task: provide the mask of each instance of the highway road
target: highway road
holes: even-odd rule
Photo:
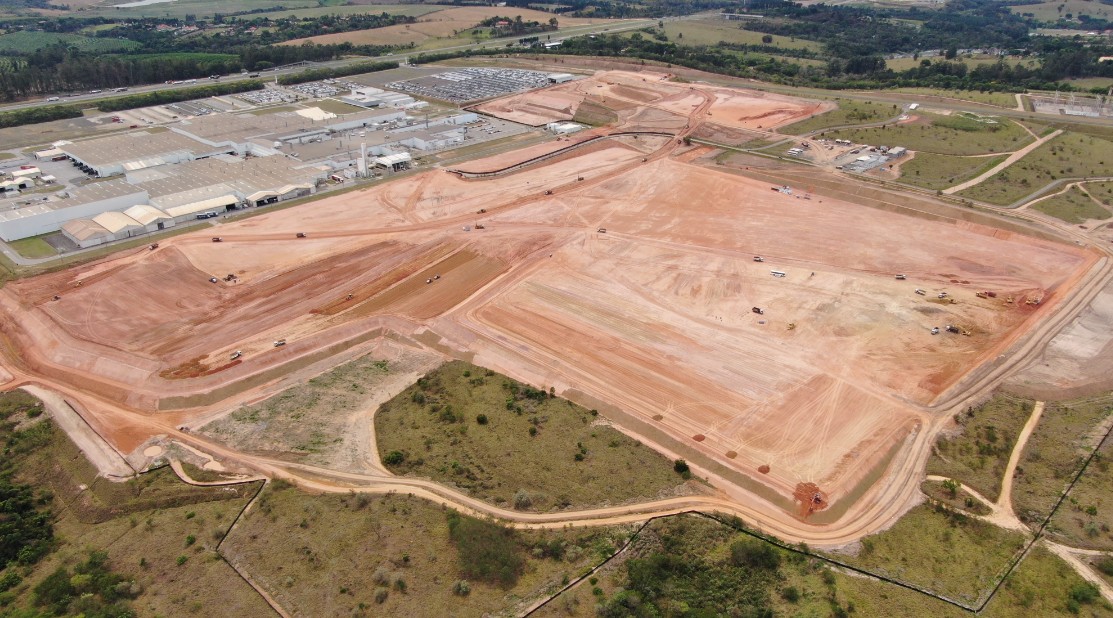
[[[405,65],[411,57],[426,53],[440,53],[475,49],[504,49],[509,44],[516,44],[521,37],[515,36],[445,47],[433,50],[415,50],[375,57],[357,56],[327,62],[309,62],[288,67],[258,72],[261,78],[271,82],[279,76],[293,74],[312,69],[337,68],[365,62],[397,62]],[[207,85],[215,82],[202,78],[192,83],[170,84],[155,84],[131,87],[125,92],[116,92],[111,89],[105,89],[97,93],[89,92],[64,96],[58,94],[60,101],[47,101],[47,97],[0,106],[0,112],[50,105],[82,103],[90,104],[99,100],[128,95],[167,90],[176,90]],[[617,20],[607,23],[564,28],[553,34],[551,39],[544,42],[559,42],[567,39],[594,34],[623,32],[655,25],[659,19],[637,19],[633,20]],[[248,73],[221,76],[219,83],[235,82],[251,79]],[[665,18],[665,22],[692,18],[688,16]],[[524,51],[520,47],[513,51]]]

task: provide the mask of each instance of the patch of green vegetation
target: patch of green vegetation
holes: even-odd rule
[[[1020,398],[1004,393],[996,393],[990,400],[955,416],[957,431],[953,434],[940,437],[927,464],[926,473],[955,479],[972,488],[989,500],[996,500],[1000,493],[1002,477],[1020,431],[1032,412],[1034,404],[1032,400]]]
[[[272,482],[221,547],[294,616],[455,616],[516,615],[538,598],[555,593],[568,580],[613,554],[627,538],[629,527],[510,532],[489,523],[451,514],[438,504],[405,495],[312,495]],[[498,578],[508,564],[520,574],[508,588]],[[482,546],[483,539],[497,541],[498,549],[490,550]],[[457,520],[455,533],[449,532],[451,519]],[[474,544],[460,537],[474,534]],[[491,579],[481,574],[486,566]]]
[[[1105,176],[1110,172],[1107,163],[1113,163],[1113,139],[1067,132],[1042,145],[1014,164],[985,181],[958,194],[960,196],[1002,205],[1008,205],[1055,180],[1063,178],[1081,178],[1089,176]]]
[[[900,105],[867,102],[848,99],[836,98],[837,108],[833,110],[778,129],[779,133],[790,135],[802,135],[827,128],[874,123],[895,118],[900,112]]]
[[[38,236],[9,242],[8,244],[23,257],[31,259],[53,257],[58,255],[56,250],[44,240],[42,236]]]
[[[461,576],[468,580],[484,582],[510,588],[517,582],[525,566],[525,554],[519,543],[514,531],[498,524],[461,515],[453,511],[448,514],[449,536],[457,550]]]
[[[1103,425],[1113,410],[1109,397],[1062,402],[1048,402],[1038,424],[1026,444],[1014,477],[1012,493],[1014,510],[1019,518],[1026,523],[1042,522],[1080,468],[1085,459],[1096,446],[1106,429]]]
[[[1113,610],[1107,602],[1100,598],[1096,587],[1082,579],[1072,567],[1040,545],[1036,545],[1005,581],[982,615],[993,618],[1007,618],[1091,616],[1113,616]]]
[[[1072,187],[1065,192],[1031,204],[1030,208],[1044,213],[1069,223],[1079,224],[1092,219],[1102,220],[1110,218],[1111,214],[1109,210],[1094,202],[1092,198],[1077,187]]]
[[[333,99],[324,99],[312,102],[311,105],[319,108],[324,111],[340,115],[353,113],[363,111],[363,108]]]
[[[976,515],[989,515],[992,509],[963,489],[958,481],[951,480],[945,481],[924,481],[921,485],[921,491],[932,500],[949,506],[958,510]]]
[[[1113,440],[1105,439],[1088,466],[1054,515],[1045,532],[1055,540],[1074,547],[1105,550],[1113,550],[1113,499],[1109,495],[1109,488],[1113,486],[1113,469],[1109,461],[1113,454]],[[1109,569],[1113,575],[1113,558],[1110,558]]]
[[[1008,155],[988,157],[961,157],[950,155],[940,155],[929,153],[916,153],[914,157],[901,165],[900,182],[929,189],[941,190],[955,185],[975,177],[991,169],[1006,159]]]
[[[1005,119],[991,123],[979,122],[973,119],[957,115],[949,116],[922,114],[921,119],[916,122],[858,129],[846,129],[827,133],[826,137],[834,139],[847,139],[857,144],[900,146],[922,153],[954,155],[968,155],[1014,151],[1035,140],[1017,124]]]
[[[0,152],[0,160],[4,160],[16,158],[17,156],[19,156],[14,153],[8,152]]]
[[[695,20],[673,21],[665,23],[664,31],[670,42],[683,45],[717,45],[721,42],[750,45],[766,45],[788,49],[805,49],[821,51],[822,45],[814,41],[784,36],[772,36],[771,43],[763,43],[763,33],[741,28],[743,24],[739,22],[718,19],[714,20]]]
[[[1017,102],[1014,94],[1002,92],[985,92],[961,90],[951,90],[928,88],[898,88],[888,92],[916,94],[983,103],[1011,109],[1016,108]]]
[[[130,50],[140,47],[139,43],[130,40],[102,37],[90,37],[74,34],[20,30],[0,35],[0,53],[9,52],[28,54],[45,47],[61,43],[69,47],[75,47],[82,51],[101,53]]]
[[[837,556],[840,560],[867,570],[926,588],[945,596],[971,604],[979,603],[1027,540],[1024,535],[1003,529],[969,516],[952,511],[944,507],[922,505],[912,509],[888,530],[861,539],[861,550],[854,556]]]
[[[553,389],[535,388],[465,362],[455,361],[441,366],[379,408],[375,420],[379,452],[384,458],[395,452],[402,454],[391,458],[390,468],[400,474],[425,477],[456,486],[481,499],[523,510],[550,510],[647,499],[675,489],[681,482],[670,461],[611,427],[594,412],[554,396]],[[477,421],[481,414],[487,422]]]
[[[60,566],[33,588],[34,605],[45,609],[52,615],[76,615],[94,617],[132,616],[131,607],[124,601],[137,598],[142,588],[133,580],[113,572],[107,565],[109,555],[102,551],[90,551],[86,560],[74,566],[72,576],[68,567]]]

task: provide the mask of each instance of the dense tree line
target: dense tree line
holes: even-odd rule
[[[376,72],[398,68],[399,64],[395,62],[370,62],[350,65],[333,69],[316,69],[304,71],[294,74],[280,76],[277,81],[283,85],[295,84],[366,73]]]

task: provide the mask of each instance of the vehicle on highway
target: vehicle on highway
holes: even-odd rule
[[[56,96],[54,97],[50,97],[45,100],[48,102],[56,102],[60,100],[60,98]]]

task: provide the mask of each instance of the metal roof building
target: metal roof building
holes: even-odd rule
[[[136,131],[122,134],[91,139],[65,145],[59,148],[73,160],[76,166],[97,177],[107,177],[135,170],[171,163],[178,163],[231,151],[228,147],[209,145],[173,131]]]

